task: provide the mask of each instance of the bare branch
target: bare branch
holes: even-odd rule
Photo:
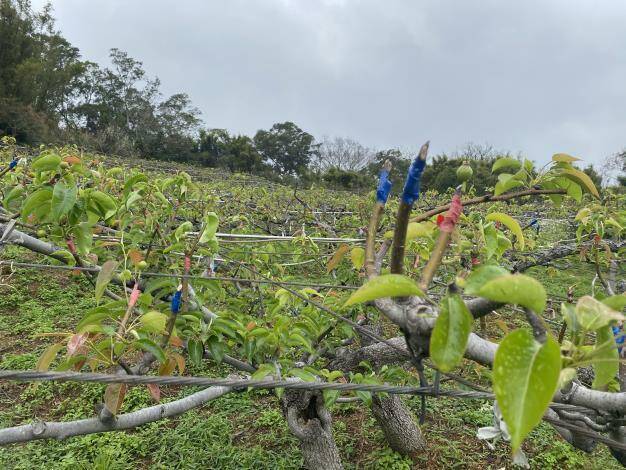
[[[8,428],[0,429],[0,445],[22,442],[26,442],[39,439],[63,439],[74,436],[131,429],[141,425],[163,419],[177,416],[232,391],[232,387],[219,387],[208,388],[178,400],[146,408],[130,413],[119,415],[109,424],[105,424],[97,418],[92,418],[66,422],[40,422]]]
[[[561,194],[565,194],[567,190],[561,189],[531,189],[518,192],[505,194],[497,196],[489,195],[478,197],[464,201],[462,203],[464,207],[494,201],[503,201],[527,196],[540,195]],[[445,212],[450,208],[450,204],[440,206],[421,214],[410,220],[413,222],[421,222],[429,219],[433,216]]]

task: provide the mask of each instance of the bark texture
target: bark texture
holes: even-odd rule
[[[38,439],[65,439],[69,437],[90,434],[131,429],[144,424],[179,415],[230,392],[233,389],[226,387],[211,387],[181,399],[163,404],[157,405],[126,414],[119,415],[109,423],[103,423],[98,418],[94,418],[65,422],[44,422],[40,421],[30,424],[8,428],[0,429],[0,446],[12,443],[25,442]]]
[[[371,409],[374,416],[383,433],[388,444],[394,450],[413,459],[416,457],[418,452],[425,449],[426,444],[420,429],[416,423],[412,413],[401,398],[396,395],[389,395],[385,396],[373,395]],[[361,345],[364,347],[370,346],[377,343],[363,334],[359,334]],[[381,336],[383,334],[382,321],[367,327]],[[377,371],[380,368],[375,367]]]
[[[323,396],[318,392],[291,390],[286,390],[281,401],[282,407],[290,429],[299,441],[304,460],[304,466],[310,470],[339,470],[343,468],[338,450],[332,434],[332,422],[330,414],[324,405]]]
[[[623,466],[626,467],[626,451],[609,447],[609,449],[614,458]],[[621,442],[626,442],[626,427],[621,427],[610,433],[610,437],[615,440]]]
[[[395,451],[401,454],[414,458],[426,448],[426,442],[412,414],[398,395],[389,395],[382,397],[374,395],[372,398],[372,412],[378,424],[383,432],[390,447]]]

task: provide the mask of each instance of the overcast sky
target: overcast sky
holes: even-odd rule
[[[52,0],[59,28],[87,59],[106,64],[109,49],[116,46],[142,62],[149,75],[160,77],[164,93],[187,92],[202,111],[206,125],[248,134],[289,119],[317,137],[332,135],[351,137],[368,146],[416,148],[427,139],[431,139],[431,153],[450,152],[468,142],[485,143],[524,154],[538,162],[546,162],[554,152],[566,152],[597,164],[606,156],[626,147],[626,2],[619,0],[528,0],[512,1],[490,0],[177,0]],[[35,7],[45,3],[41,0],[34,0]]]

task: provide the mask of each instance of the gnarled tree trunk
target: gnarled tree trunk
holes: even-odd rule
[[[619,442],[626,442],[626,427],[621,426],[610,433],[610,437],[615,440]],[[623,466],[626,467],[626,451],[620,449],[616,449],[609,447],[609,449],[614,458]]]
[[[426,443],[412,413],[398,395],[393,395],[381,396],[373,395],[371,410],[377,422],[384,434],[386,441],[393,450],[403,455],[414,458],[419,451],[423,451],[426,447]],[[379,335],[383,334],[382,321],[372,325],[368,325],[366,328]],[[362,347],[370,346],[376,342],[365,335],[359,334]]]
[[[343,468],[338,450],[332,434],[331,415],[324,405],[323,397],[320,392],[292,390],[285,390],[281,404],[290,429],[295,436],[299,439],[301,451],[303,455],[305,467],[311,470],[339,470]]]
[[[374,395],[372,398],[372,412],[385,436],[385,438],[391,448],[400,454],[415,458],[418,453],[426,449],[426,443],[421,432],[411,412],[406,406],[398,395],[390,395],[382,397]]]

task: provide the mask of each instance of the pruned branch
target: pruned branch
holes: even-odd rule
[[[462,201],[463,207],[475,205],[487,202],[503,201],[527,196],[540,195],[565,194],[567,190],[561,189],[531,189],[527,190],[495,196],[489,194],[482,196]],[[433,216],[445,212],[450,208],[450,204],[446,204],[435,208],[421,214],[410,220],[413,222],[421,222],[429,219]]]
[[[390,266],[391,273],[402,274],[403,270],[406,238],[410,215],[413,207],[413,203],[419,195],[419,184],[422,171],[424,167],[427,156],[429,145],[428,140],[421,148],[419,153],[409,169],[403,192],[398,209],[393,237],[393,241]]]
[[[0,445],[43,439],[64,439],[74,436],[131,429],[152,422],[167,418],[175,417],[232,391],[230,387],[215,386],[207,388],[181,399],[166,403],[149,407],[133,412],[119,415],[109,424],[105,424],[97,418],[92,418],[66,422],[36,422],[30,424],[0,429]]]
[[[554,260],[566,257],[579,252],[581,248],[592,246],[593,242],[587,242],[582,244],[578,244],[574,243],[565,245],[556,246],[547,250],[540,251],[531,255],[529,260],[516,262],[512,267],[512,271],[517,272],[522,272],[534,266],[540,266],[548,264]],[[618,251],[622,248],[626,247],[626,241],[619,241],[607,240],[606,243],[612,252]]]

